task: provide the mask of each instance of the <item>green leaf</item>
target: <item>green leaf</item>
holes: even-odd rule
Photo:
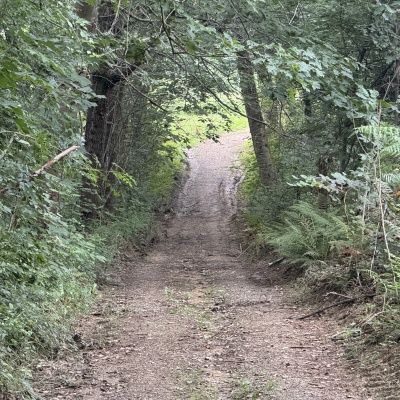
[[[22,132],[26,133],[30,133],[30,130],[28,126],[24,120],[19,118],[18,118],[14,120],[14,121],[16,125]]]
[[[0,72],[0,88],[2,88],[15,87],[16,83],[11,79],[9,74],[4,72]]]
[[[185,40],[185,42],[184,43],[187,50],[190,54],[195,54],[197,50],[198,49],[196,45],[193,41],[189,40]]]
[[[18,138],[16,138],[15,141],[21,144],[23,144],[27,146],[30,146],[30,143],[22,139]]]

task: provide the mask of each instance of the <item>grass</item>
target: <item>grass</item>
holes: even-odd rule
[[[219,302],[223,302],[225,299],[225,292],[223,289],[213,288],[214,287],[206,289],[205,294],[205,295],[210,301],[214,302],[218,301]]]
[[[176,110],[175,120],[172,126],[172,134],[181,138],[190,148],[206,138],[211,138],[216,139],[222,134],[227,131],[235,131],[247,128],[248,124],[247,118],[235,113],[228,112],[219,104],[213,99],[208,99],[207,101],[199,104],[199,110],[186,111],[183,102],[176,102],[174,106]],[[205,112],[201,111],[202,108]]]
[[[186,374],[178,375],[178,384],[181,388],[183,393],[180,393],[180,396],[184,395],[185,400],[215,400],[218,396],[217,389],[214,387],[210,387],[204,376],[203,372],[196,370]]]
[[[184,395],[184,398],[188,400],[213,400],[217,399],[219,394],[217,381],[211,383],[206,380],[202,371],[194,370],[187,374],[178,374],[178,384],[181,389],[181,395]],[[264,399],[263,400],[271,398],[276,390],[276,386],[273,381],[261,382],[257,382],[250,378],[241,378],[233,382],[234,389],[231,393],[229,398],[233,400]]]
[[[170,312],[173,314],[178,314],[193,318],[197,325],[197,329],[201,331],[210,331],[214,329],[214,317],[213,313],[207,310],[210,300],[212,299],[209,294],[205,293],[203,298],[201,298],[199,304],[193,304],[189,302],[192,297],[192,292],[184,292],[166,287],[164,291],[167,298],[167,302],[170,307]]]
[[[275,390],[275,385],[273,381],[268,381],[265,383],[261,383],[255,382],[251,379],[247,378],[242,378],[237,381],[235,390],[232,394],[232,399],[235,400],[258,399],[266,399],[272,396]]]

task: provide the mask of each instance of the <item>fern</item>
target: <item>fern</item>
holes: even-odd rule
[[[282,214],[282,223],[274,225],[266,235],[266,241],[275,247],[277,251],[291,261],[306,264],[314,263],[316,261],[325,261],[337,254],[341,249],[352,245],[352,233],[350,228],[345,221],[333,212],[323,212],[316,209],[310,204],[305,202],[300,202]]]
[[[382,176],[383,183],[392,184],[399,184],[400,182],[400,174],[396,171],[393,172],[383,173]]]
[[[385,222],[387,231],[386,231],[388,238],[389,241],[397,241],[400,237],[400,227],[391,221],[387,221],[387,219]]]
[[[400,157],[400,143],[398,142],[393,144],[384,147],[381,152],[383,156],[384,155],[385,155],[393,157]],[[395,139],[399,140],[398,138]]]

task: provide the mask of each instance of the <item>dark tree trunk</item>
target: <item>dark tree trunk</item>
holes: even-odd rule
[[[92,22],[94,17],[94,11],[95,11],[93,6],[87,3],[83,2],[84,3],[78,4],[77,9],[77,14],[80,18],[85,19],[89,22]]]
[[[304,115],[307,117],[311,117],[312,115],[312,103],[310,98],[308,94],[306,93],[305,93],[303,98],[304,108]]]
[[[101,205],[108,209],[111,208],[112,200],[112,194],[111,187],[113,183],[113,176],[110,172],[115,158],[114,147],[112,142],[117,138],[113,137],[118,109],[118,86],[110,82],[106,74],[100,75],[98,72],[92,76],[92,86],[95,93],[103,97],[96,99],[96,106],[89,109],[87,113],[85,135],[85,148],[92,162],[92,166],[98,170],[99,174],[96,187],[90,181],[86,181],[84,186],[84,200],[86,212],[85,217],[92,220],[96,215],[96,209]]]
[[[276,173],[273,166],[268,142],[268,138],[264,122],[255,79],[254,70],[247,51],[240,51],[237,55],[237,65],[241,91],[245,107],[254,149],[259,170],[260,179],[262,184],[268,186],[274,184],[276,180]]]
[[[116,158],[116,142],[118,138],[118,123],[122,117],[121,98],[125,81],[136,68],[136,63],[127,63],[122,60],[119,64],[112,68],[105,64],[99,65],[98,70],[92,73],[91,78],[93,90],[99,97],[94,100],[96,105],[88,110],[86,121],[85,136],[85,148],[92,162],[92,166],[98,170],[99,175],[95,186],[88,178],[84,180],[82,195],[82,203],[85,209],[84,217],[91,220],[97,216],[99,207],[111,209],[114,201],[113,191],[114,177],[111,171]],[[84,17],[96,15],[96,23],[92,21],[102,33],[111,31],[117,39],[121,33],[121,23],[114,11],[112,3],[106,0],[100,3],[96,13],[84,7],[80,11]]]

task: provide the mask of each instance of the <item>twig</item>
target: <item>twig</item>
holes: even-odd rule
[[[334,295],[346,298],[347,299],[351,299],[351,297],[335,292],[330,292],[325,295],[323,296],[326,297],[330,295]]]
[[[42,173],[48,168],[55,163],[72,152],[78,149],[81,146],[71,146],[71,147],[65,150],[56,156],[51,160],[44,165],[33,173],[28,177],[32,180],[39,176]],[[1,196],[8,192],[9,188],[4,188],[0,189],[0,196]]]
[[[369,317],[365,320],[363,321],[361,325],[365,325],[371,321],[373,319],[379,315],[383,313],[384,313],[384,311],[380,311],[376,313]]]
[[[72,146],[56,156],[51,160],[44,165],[33,173],[30,177],[32,179],[36,178],[38,176],[43,172],[49,167],[67,155],[76,150],[81,146]]]
[[[314,315],[322,313],[322,312],[334,307],[345,304],[352,303],[362,298],[364,299],[367,298],[373,298],[375,295],[375,293],[368,293],[370,294],[366,294],[351,298],[337,302],[328,306],[323,307],[316,310],[308,314],[298,318],[298,320],[302,320],[310,317]]]
[[[284,261],[285,257],[282,257],[278,259],[271,262],[266,266],[269,267],[270,267],[277,264],[282,263],[280,262]]]
[[[291,19],[289,23],[289,25],[291,25],[296,16],[298,10],[300,5],[300,2],[299,2],[296,7],[295,11],[292,18]]]
[[[115,26],[118,21],[121,5],[121,0],[118,1],[117,9],[115,13],[115,16],[110,28],[108,32],[111,34]]]
[[[239,258],[248,251],[251,247],[250,245],[246,248],[243,250],[241,244],[240,246],[240,250],[241,250],[239,255],[236,257]]]

